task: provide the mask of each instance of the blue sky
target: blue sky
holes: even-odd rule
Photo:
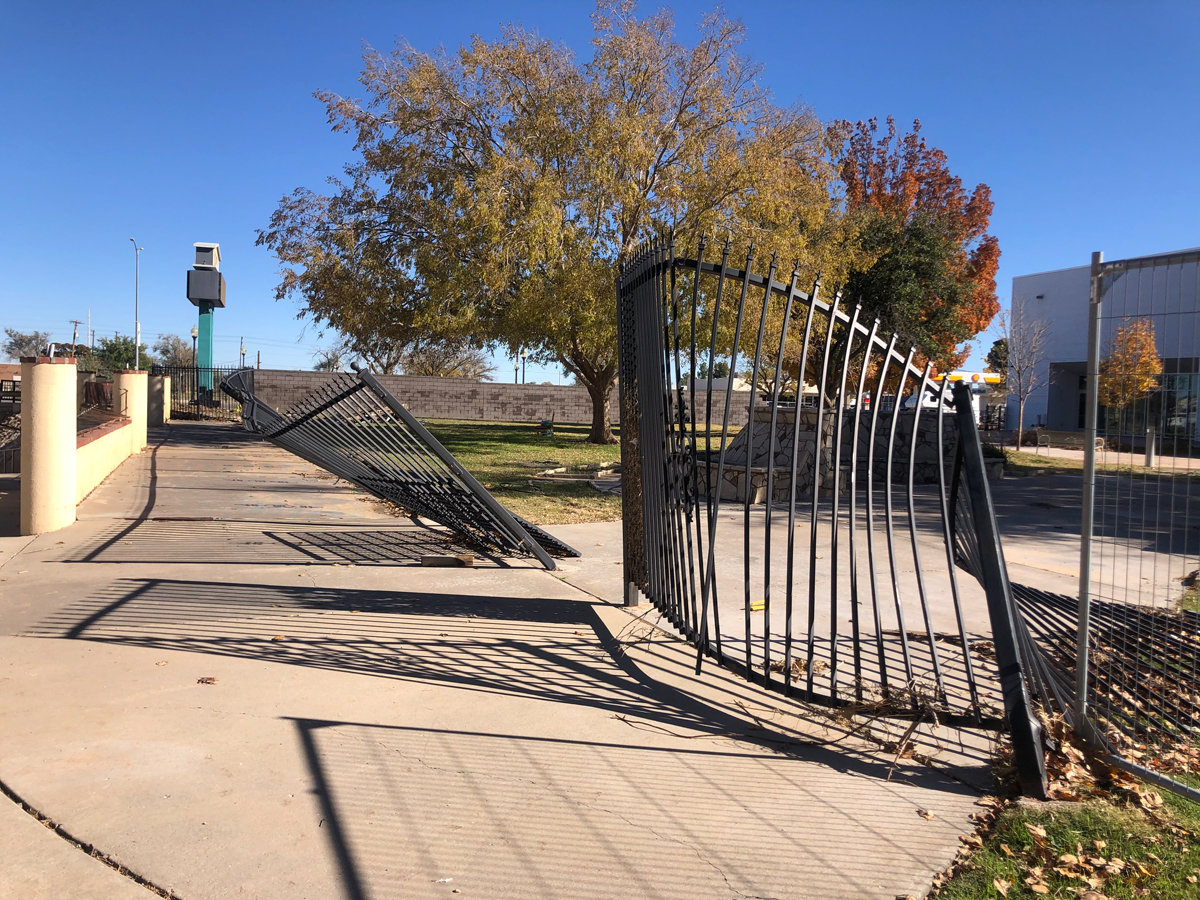
[[[196,240],[221,242],[230,306],[216,314],[217,362],[235,362],[238,338],[269,367],[308,368],[321,341],[314,326],[297,321],[295,301],[275,301],[276,262],[253,242],[281,196],[298,186],[318,187],[350,158],[350,138],[330,133],[314,89],[357,95],[363,42],[387,51],[401,35],[418,48],[456,47],[475,33],[494,38],[503,22],[518,21],[587,54],[591,3],[333,3],[77,4],[7,0],[0,32],[0,75],[4,112],[0,134],[0,327],[46,330],[69,341],[70,319],[91,317],[98,334],[133,333],[133,253],[130,236],[143,246],[141,274],[142,336],[188,332],[196,317],[182,290]],[[1103,249],[1109,259],[1200,245],[1200,2],[1129,3],[729,2],[724,9],[747,25],[746,51],[764,64],[763,77],[780,103],[804,102],[822,119],[896,116],[902,125],[920,117],[927,140],[948,153],[952,169],[969,184],[989,183],[996,205],[991,227],[1002,245],[999,294],[1007,302],[1012,276],[1086,263],[1092,250]],[[684,38],[711,3],[672,3]],[[557,372],[537,369],[528,378],[556,380]],[[496,378],[512,377],[511,364],[502,360]]]

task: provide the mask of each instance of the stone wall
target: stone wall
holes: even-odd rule
[[[771,488],[775,502],[786,502],[789,494],[793,448],[797,441],[797,497],[811,497],[813,484],[817,414],[815,410],[800,410],[800,430],[795,429],[795,408],[780,409],[777,416],[775,440],[768,453],[771,409],[765,406],[755,410],[754,453],[747,475],[746,461],[751,429],[744,426],[727,448],[721,499],[743,500],[748,486],[754,503],[765,502],[768,463],[775,467]],[[915,450],[914,484],[930,484],[938,482],[938,416],[936,410],[921,410]],[[912,410],[899,412],[893,455],[892,476],[894,484],[906,485],[915,414]],[[821,464],[821,490],[832,489],[836,418],[828,413],[824,416]],[[892,413],[881,413],[876,428],[873,472],[876,482],[885,480],[888,442],[891,434]],[[847,488],[855,412],[844,411],[842,447],[839,463],[842,469],[841,490]],[[956,415],[946,412],[944,420],[943,465],[951,466],[957,449],[958,435]],[[870,411],[864,410],[859,428],[859,479],[866,478],[870,432]],[[711,470],[702,466],[701,481],[710,470],[710,484],[717,481],[717,456],[714,452]]]

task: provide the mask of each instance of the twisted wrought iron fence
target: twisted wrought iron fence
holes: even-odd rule
[[[252,370],[238,371],[224,378],[220,388],[239,402],[248,428],[276,444],[354,484],[377,497],[451,528],[472,544],[503,555],[532,555],[548,569],[556,568],[551,556],[579,556],[578,551],[503,507],[366,369],[357,369],[357,378],[339,373],[283,415],[278,413],[252,395]]]
[[[1020,777],[1027,793],[1043,797],[1046,780],[1038,726],[1025,678],[1037,685],[1038,648],[1029,637],[1008,581],[967,387],[950,390],[898,335],[883,335],[878,321],[865,322],[862,309],[800,289],[796,273],[779,280],[775,259],[765,275],[753,272],[753,247],[741,268],[731,265],[729,242],[711,262],[701,241],[695,259],[678,256],[671,240],[646,244],[623,268],[618,283],[625,576],[628,603],[643,595],[698,649],[697,670],[706,656],[769,689],[830,705],[868,707],[876,714],[1010,728]],[[748,424],[732,441],[728,425],[734,392],[697,388],[692,374],[720,363],[750,382]],[[804,409],[777,399],[801,394],[804,382],[817,387],[815,409]],[[977,576],[976,582],[957,578],[958,564]],[[935,409],[914,401],[934,391]]]

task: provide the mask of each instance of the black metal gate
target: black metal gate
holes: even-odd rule
[[[799,288],[796,274],[778,281],[774,258],[766,275],[753,273],[753,246],[741,269],[731,265],[728,241],[717,262],[707,261],[702,240],[695,258],[676,257],[673,241],[646,244],[623,269],[618,284],[625,577],[630,602],[641,592],[698,649],[697,670],[705,656],[763,686],[822,704],[869,707],[875,715],[928,716],[962,725],[1009,725],[1023,786],[1031,795],[1044,795],[1045,771],[1027,680],[1040,665],[1009,587],[968,390],[915,363],[917,350],[835,296],[828,303]],[[728,368],[723,387],[705,374]],[[998,682],[1003,702],[989,702],[987,694]],[[959,581],[959,565],[978,577]],[[749,390],[735,390],[739,375]]]
[[[151,374],[169,376],[171,380],[171,419],[239,421],[241,415],[241,406],[237,400],[222,390],[221,386],[227,377],[238,371],[237,367],[154,366]]]
[[[226,379],[221,388],[240,403],[248,429],[384,500],[449,527],[472,544],[500,554],[532,555],[548,569],[556,568],[551,556],[580,556],[579,552],[554,536],[505,509],[367,369],[356,367],[358,379],[339,373],[331,374],[329,381],[281,415],[253,396],[253,369],[242,370]]]

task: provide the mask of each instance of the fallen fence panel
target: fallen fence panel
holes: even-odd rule
[[[240,402],[246,427],[280,446],[373,494],[413,513],[445,525],[478,547],[504,555],[532,555],[548,569],[556,568],[550,554],[576,557],[580,553],[540,528],[508,511],[365,369],[357,369],[358,377],[338,375],[282,415],[255,398],[252,387],[252,369],[226,375],[220,388]]]

